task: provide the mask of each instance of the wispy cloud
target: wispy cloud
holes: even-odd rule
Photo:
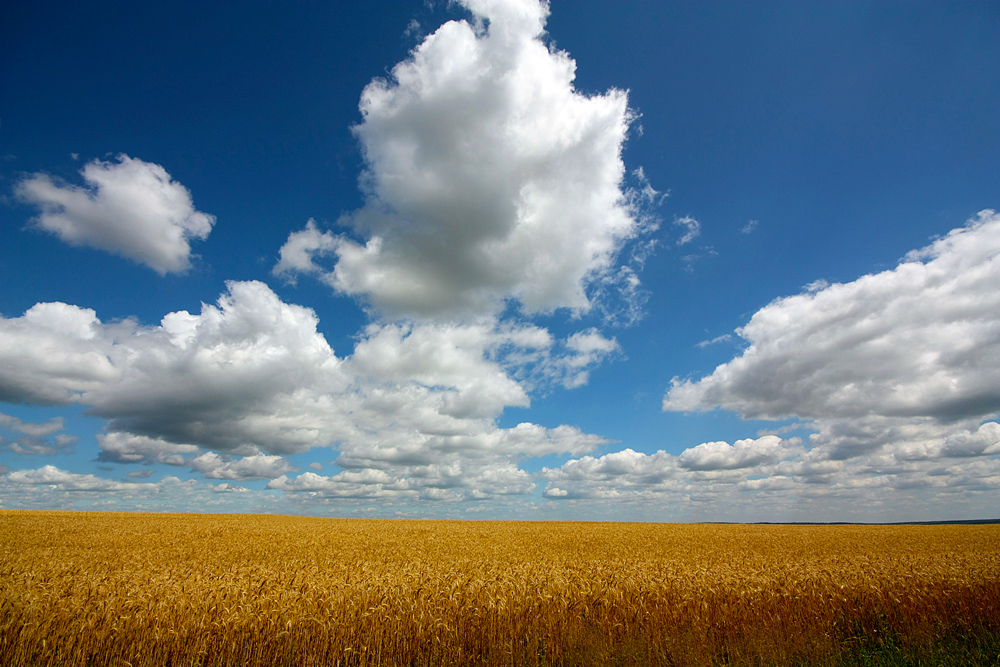
[[[677,242],[678,247],[688,244],[700,235],[701,229],[700,222],[691,216],[685,216],[673,219],[673,224],[682,228],[683,232],[681,237]]]

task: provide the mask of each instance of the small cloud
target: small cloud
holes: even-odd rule
[[[80,171],[87,186],[58,183],[47,174],[35,173],[16,184],[15,193],[19,199],[41,209],[33,223],[37,228],[55,235],[70,245],[96,248],[145,264],[161,275],[186,272],[191,266],[190,240],[206,240],[215,222],[215,216],[195,210],[189,190],[173,179],[162,166],[120,154],[116,162],[90,161]]]
[[[418,20],[412,19],[408,24],[404,32],[404,37],[408,38],[412,38],[416,40],[422,40],[425,35],[421,26]]]
[[[313,462],[308,465],[310,469],[318,471],[322,470],[322,466],[323,465],[318,462]]]
[[[704,348],[714,344],[723,342],[727,342],[733,339],[732,334],[724,334],[709,340],[704,340],[696,344],[696,347],[700,348]]]
[[[668,192],[664,193],[656,190],[652,186],[644,172],[643,166],[640,166],[631,172],[638,184],[636,191],[646,203],[653,205],[658,205],[671,194]]]
[[[757,436],[760,437],[771,435],[779,436],[787,433],[805,429],[811,429],[810,425],[798,422],[771,429],[761,429],[757,431]]]
[[[128,479],[144,479],[149,478],[153,474],[153,470],[146,469],[148,470],[143,470],[130,472],[127,476]]]
[[[749,234],[754,231],[757,227],[759,223],[757,219],[750,219],[746,224],[741,227],[739,231],[744,234]]]
[[[828,281],[821,279],[819,279],[804,286],[804,290],[809,293],[815,293],[820,292],[826,289],[829,285]]]
[[[673,224],[684,229],[684,233],[677,243],[678,247],[684,245],[690,242],[700,235],[700,222],[691,216],[686,216],[674,219]]]
[[[320,231],[314,219],[309,219],[304,230],[297,232],[292,232],[283,246],[279,249],[279,261],[272,269],[272,275],[282,278],[289,284],[296,284],[296,274],[323,274],[323,270],[314,261],[314,256],[321,256],[335,252],[338,244],[337,238],[328,231]]]

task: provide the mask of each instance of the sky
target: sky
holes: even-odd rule
[[[0,390],[0,508],[265,513],[392,518],[656,521],[909,521],[1000,517],[1000,16],[994,2],[639,2],[496,0],[271,3],[107,2],[4,3],[0,10]]]

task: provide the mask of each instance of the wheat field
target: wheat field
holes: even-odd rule
[[[950,646],[950,654],[991,664],[1000,628],[1000,526],[813,526],[345,520],[271,516],[0,511],[0,665],[540,665],[883,664],[865,660],[882,655],[936,655],[937,647]]]

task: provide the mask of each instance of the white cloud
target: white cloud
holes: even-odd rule
[[[615,498],[637,493],[642,494],[670,488],[680,473],[676,457],[663,451],[650,455],[627,449],[598,457],[588,456],[568,461],[557,469],[543,468],[541,475],[549,483],[544,496],[555,498]]]
[[[731,341],[734,337],[730,334],[723,334],[711,339],[701,341],[696,344],[696,347],[700,348],[704,348],[718,343],[727,342]]]
[[[257,454],[235,459],[230,457],[223,457],[213,452],[207,452],[195,458],[189,462],[192,469],[207,478],[214,479],[223,479],[240,481],[272,479],[300,470],[283,457],[271,455]]]
[[[208,479],[223,479],[243,481],[261,479],[271,479],[299,470],[286,459],[280,456],[262,454],[250,448],[243,448],[249,454],[241,458],[209,452],[203,452],[195,445],[172,443],[159,438],[151,438],[118,431],[97,435],[100,449],[98,460],[103,462],[124,463],[163,464],[188,468]]]
[[[94,310],[80,308],[62,303],[41,303],[32,307],[20,318],[6,319],[0,316],[0,401],[11,403],[31,403],[45,405],[67,404],[79,399],[82,393],[114,380],[119,375],[107,355],[112,345],[98,336],[103,330]]]
[[[233,283],[215,306],[205,304],[198,316],[182,311],[165,316],[160,326],[147,329],[136,327],[114,347],[112,357],[121,371],[121,378],[83,396],[94,414],[108,419],[110,429],[239,454],[249,445],[276,454],[290,453],[328,444],[338,427],[322,416],[324,395],[344,391],[349,381],[339,370],[341,362],[316,328],[318,320],[312,310],[282,302],[267,286],[257,282]]]
[[[158,482],[132,481],[148,478],[147,471],[129,474],[128,481],[104,479],[91,474],[72,473],[50,465],[38,469],[12,471],[0,479],[0,507],[26,509],[50,509],[79,510],[83,508],[94,510],[197,512],[292,512],[296,509],[270,493],[253,492],[248,489],[229,483],[216,485],[192,480],[183,482],[175,477],[168,477]]]
[[[564,453],[581,455],[606,441],[569,426],[546,427],[526,422],[512,428],[498,428],[497,418],[507,406],[528,406],[530,386],[581,383],[590,369],[617,349],[617,343],[589,329],[557,342],[545,328],[485,320],[469,324],[373,324],[362,332],[352,356],[338,358],[318,330],[314,311],[282,302],[265,284],[232,282],[215,305],[204,304],[199,315],[181,311],[164,316],[159,326],[141,326],[131,320],[105,324],[91,311],[64,304],[39,304],[22,317],[0,321],[0,338],[11,343],[1,350],[10,362],[0,366],[0,383],[13,401],[80,403],[108,421],[108,432],[98,435],[101,462],[182,465],[213,479],[271,479],[293,471],[282,456],[324,446],[338,449],[341,468],[383,470],[401,478],[427,477],[417,469],[460,463],[461,473],[440,480],[468,483],[462,497],[474,492],[500,493],[499,488],[524,488],[521,482],[483,483],[483,463],[516,469],[521,458]],[[39,341],[47,341],[51,355],[101,362],[66,366],[60,373],[47,373],[47,358],[32,351]],[[435,485],[421,482],[419,494]]]
[[[556,374],[561,377],[560,382],[565,388],[570,389],[582,386],[589,382],[589,369],[620,349],[616,340],[606,338],[594,328],[573,334],[567,339],[566,344],[569,354],[559,358],[553,365],[556,369]]]
[[[368,199],[364,208],[344,218],[361,241],[318,231],[313,224],[291,235],[274,270],[277,274],[316,273],[341,293],[359,296],[389,316],[481,315],[498,312],[506,299],[517,299],[525,312],[544,312],[564,307],[581,313],[593,305],[586,290],[615,272],[613,264],[624,244],[650,228],[636,209],[644,195],[626,192],[621,152],[632,117],[623,90],[588,97],[574,90],[575,63],[565,52],[551,50],[542,39],[548,5],[532,0],[512,2],[465,0],[476,20],[449,22],[424,39],[408,59],[394,67],[390,78],[373,81],[363,92],[360,105],[363,121],[354,128],[367,164],[360,183]],[[337,257],[332,270],[319,269],[315,259],[331,252]]]
[[[954,432],[948,435],[941,450],[942,456],[955,457],[965,457],[1000,454],[1000,424],[993,422],[988,422],[978,427],[975,432]]]
[[[56,417],[42,424],[30,423],[13,416],[0,413],[0,428],[19,434],[12,438],[7,438],[0,436],[0,447],[5,447],[14,453],[21,454],[52,456],[62,453],[72,453],[80,437],[59,432],[64,429],[64,423],[62,417]]]
[[[131,321],[102,324],[93,311],[59,303],[36,305],[20,318],[0,320],[0,398],[7,401],[45,404],[78,402],[91,406],[91,413],[109,420],[109,429],[184,445],[197,445],[240,454],[244,446],[270,447],[273,454],[298,451],[330,443],[332,425],[317,422],[324,406],[318,405],[325,393],[343,391],[349,381],[337,371],[340,363],[322,335],[316,332],[317,316],[309,309],[284,303],[261,282],[232,283],[216,305],[204,305],[199,316],[183,311],[167,314],[158,327],[142,327]]]
[[[201,452],[197,446],[188,444],[177,444],[158,438],[153,438],[122,432],[112,432],[96,435],[100,449],[98,460],[104,462],[127,463],[142,463],[148,465],[159,463],[178,466],[186,465],[185,455],[197,455]]]
[[[776,300],[759,311],[737,333],[749,344],[742,354],[699,381],[675,380],[663,401],[664,410],[705,410],[719,406],[751,418],[861,419],[866,417],[931,419],[943,422],[986,418],[1000,411],[1000,261],[1000,215],[985,210],[965,226],[911,254],[895,269],[863,277],[848,284],[818,285],[806,293]]]
[[[702,443],[675,456],[664,451],[646,455],[629,449],[596,457],[586,456],[568,461],[558,468],[544,468],[540,475],[546,480],[545,497],[572,505],[575,500],[586,500],[584,507],[590,517],[612,506],[619,517],[623,507],[632,507],[636,515],[658,520],[687,520],[772,521],[795,520],[834,521],[908,520],[934,518],[979,518],[995,516],[995,495],[1000,486],[1000,425],[991,421],[975,429],[936,436],[928,432],[918,444],[913,430],[902,441],[890,443],[876,451],[869,450],[848,460],[831,460],[822,448],[806,449],[798,438],[783,440],[773,435],[729,444],[724,442]]]
[[[195,210],[190,193],[183,185],[173,180],[163,167],[121,154],[117,158],[117,163],[94,160],[86,164],[81,172],[87,187],[55,183],[47,174],[35,174],[18,182],[15,191],[21,200],[39,207],[42,213],[34,220],[38,228],[54,234],[71,245],[95,247],[147,265],[161,274],[186,272],[191,266],[190,241],[207,239],[215,220],[214,216]]]
[[[11,451],[18,454],[53,456],[59,454],[72,454],[79,441],[79,437],[63,433],[51,438],[31,435],[25,435],[11,439],[0,438],[0,444],[4,445]]]
[[[750,219],[745,225],[741,227],[739,231],[744,234],[749,234],[753,232],[757,227],[759,223],[757,219]]]
[[[905,418],[866,417],[852,420],[844,419],[816,420],[812,426],[818,431],[809,438],[810,446],[817,457],[841,460],[880,450],[895,461],[935,459],[945,457],[964,457],[1000,454],[1000,432],[995,422],[979,424],[977,420],[944,423],[936,421]]]
[[[63,417],[56,417],[42,424],[38,424],[25,422],[16,417],[0,413],[0,426],[21,433],[32,436],[45,436],[54,434],[64,429]]]
[[[682,236],[677,242],[678,247],[684,245],[692,241],[700,235],[700,222],[694,218],[689,216],[673,219],[673,224],[682,228],[683,232]]]
[[[7,482],[19,485],[44,485],[63,490],[80,491],[113,491],[128,488],[128,484],[96,477],[91,474],[80,474],[68,472],[51,465],[47,465],[35,470],[13,471],[7,475]]]
[[[11,439],[0,436],[0,446],[5,447],[16,454],[32,454],[40,456],[52,456],[72,453],[80,440],[78,436],[60,433],[64,427],[62,417],[56,417],[42,424],[33,424],[0,412],[0,428],[20,434]]]
[[[756,466],[776,463],[801,449],[800,440],[796,438],[785,440],[773,435],[768,435],[755,440],[751,439],[738,440],[732,446],[725,442],[708,442],[686,450],[677,458],[681,467],[691,470],[709,470],[750,468]]]
[[[505,406],[529,406],[529,400],[524,388],[509,376],[497,362],[486,357],[484,353],[497,349],[502,343],[543,344],[548,340],[529,340],[523,331],[513,331],[506,335],[496,332],[491,322],[471,325],[372,325],[367,329],[365,338],[358,343],[351,360],[351,368],[358,375],[376,382],[404,383],[443,389],[443,413],[460,418],[497,417]]]
[[[327,498],[358,498],[415,499],[457,501],[462,500],[480,500],[497,496],[516,496],[530,494],[535,486],[529,474],[517,467],[514,462],[495,456],[489,456],[484,459],[463,459],[425,465],[391,467],[387,469],[368,468],[355,470],[346,470],[336,475],[327,477],[308,472],[294,478],[280,477],[268,483],[268,488],[281,490],[290,495],[303,493],[314,494]]]
[[[302,231],[291,233],[287,241],[280,249],[279,262],[272,268],[272,274],[284,278],[291,283],[295,282],[296,274],[302,274],[323,275],[323,269],[312,261],[314,256],[320,256],[333,254],[338,244],[338,240],[332,233],[319,231],[314,220],[310,219]]]

